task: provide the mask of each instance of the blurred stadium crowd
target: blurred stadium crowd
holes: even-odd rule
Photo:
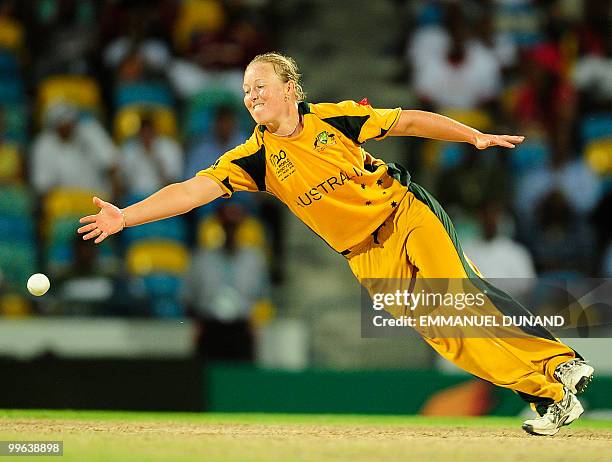
[[[483,2],[426,3],[418,12],[417,23],[408,40],[405,56],[411,70],[412,84],[422,107],[446,114],[484,131],[518,133],[526,136],[527,141],[515,149],[481,153],[467,145],[424,143],[421,167],[428,171],[439,200],[453,215],[465,243],[465,250],[489,277],[551,277],[612,276],[610,187],[612,152],[612,42],[610,1],[563,2],[498,1],[489,3]],[[518,246],[507,237],[515,237],[522,245]]]
[[[270,291],[284,282],[282,206],[258,195],[242,195],[201,208],[189,215],[130,229],[96,247],[76,236],[77,218],[95,211],[90,201],[93,194],[125,206],[171,182],[188,178],[249,136],[253,124],[242,104],[242,69],[255,54],[283,47],[274,22],[287,11],[266,0],[173,0],[147,1],[43,0],[22,2],[1,0],[0,11],[0,305],[3,315],[109,315],[172,317],[195,316],[223,326],[229,323],[247,324],[271,316]],[[501,0],[453,2],[449,1],[387,2],[405,21],[403,46],[386,51],[403,71],[394,79],[416,98],[414,107],[443,113],[484,131],[525,134],[528,140],[514,150],[478,152],[469,145],[406,139],[406,163],[418,182],[425,183],[453,216],[467,252],[488,277],[612,277],[612,65],[611,2],[607,0],[557,1]],[[41,270],[51,275],[53,293],[37,303],[24,292],[28,275]],[[296,1],[294,15],[311,2]]]

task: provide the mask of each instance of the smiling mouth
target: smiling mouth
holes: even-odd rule
[[[253,110],[260,106],[263,106],[263,103],[258,103],[254,105],[253,106]]]

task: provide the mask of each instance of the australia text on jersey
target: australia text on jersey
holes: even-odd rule
[[[306,207],[310,205],[315,201],[319,201],[326,195],[345,185],[346,181],[351,181],[354,177],[362,176],[363,172],[359,171],[357,168],[353,167],[354,174],[352,176],[348,173],[341,170],[337,176],[332,176],[318,184],[308,189],[303,193],[298,196],[296,202],[299,207]]]

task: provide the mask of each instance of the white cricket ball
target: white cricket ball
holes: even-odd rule
[[[41,296],[45,294],[49,290],[50,286],[50,282],[47,276],[41,273],[36,273],[29,278],[27,282],[27,288],[29,292],[33,295],[37,296]]]

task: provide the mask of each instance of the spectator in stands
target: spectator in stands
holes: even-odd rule
[[[203,134],[200,139],[196,140],[192,143],[187,155],[184,179],[193,177],[197,172],[210,165],[217,159],[220,153],[225,152],[237,145],[241,144],[247,138],[247,134],[242,132],[238,128],[236,110],[228,106],[221,106],[216,111],[211,134]]]
[[[604,55],[607,44],[606,43],[610,36],[610,30],[612,18],[610,14],[611,3],[610,0],[586,0],[581,3],[582,9],[581,20],[575,30],[579,54],[583,56],[588,55]]]
[[[593,225],[597,241],[597,250],[595,254],[599,256],[598,269],[598,273],[600,277],[612,277],[612,190],[608,189],[607,193],[602,197],[591,215],[591,222]]]
[[[486,278],[515,279],[533,278],[536,276],[534,263],[531,255],[525,247],[511,238],[503,228],[504,221],[509,222],[509,213],[504,208],[502,202],[495,200],[487,200],[481,207],[478,215],[480,223],[481,233],[479,237],[467,240],[462,247],[467,256],[474,262],[480,271]],[[529,285],[527,281],[507,281],[511,284],[506,285],[503,281],[499,281],[502,286],[513,295],[519,296],[522,290],[527,289]]]
[[[518,121],[522,128],[553,132],[554,131],[570,134],[575,117],[577,98],[573,87],[563,74],[562,58],[558,48],[555,44],[549,43],[535,47],[527,52],[521,67],[521,83],[517,91],[514,105],[512,111],[511,118]]]
[[[225,88],[232,90],[240,89],[242,77],[242,71],[254,56],[268,50],[268,40],[265,34],[261,31],[266,29],[257,26],[253,19],[244,15],[239,15],[233,18],[228,18],[225,10],[214,24],[192,30],[189,39],[185,44],[183,56],[174,61],[168,72],[168,77],[178,94],[182,97],[187,98],[207,87],[213,86]]]
[[[99,249],[83,245],[82,240],[77,238],[73,240],[72,249],[74,253],[73,263],[66,274],[57,281],[57,296],[54,300],[53,312],[72,315],[101,315],[108,314],[108,310],[116,310],[119,300],[115,299],[116,291],[116,285],[114,279],[104,271],[99,259]]]
[[[141,118],[140,129],[136,137],[125,142],[121,149],[120,165],[121,182],[126,194],[134,196],[144,196],[170,183],[180,180],[183,169],[183,153],[179,144],[171,138],[157,133],[152,116],[146,115]]]
[[[118,70],[130,55],[135,55],[139,56],[146,70],[146,74],[160,75],[164,74],[165,70],[170,63],[171,53],[168,45],[154,34],[153,27],[154,23],[151,18],[146,18],[146,13],[142,8],[137,11],[143,13],[145,17],[133,15],[130,18],[129,25],[126,29],[125,33],[115,38],[104,50],[103,55],[104,63],[109,69]]]
[[[243,69],[255,55],[267,51],[268,47],[266,38],[256,27],[253,22],[244,17],[239,17],[232,20],[226,28],[215,33],[200,33],[193,36],[190,52],[192,59],[204,69],[213,70],[232,70]]]
[[[225,235],[224,245],[217,249],[201,249],[194,255],[185,283],[185,301],[190,310],[200,322],[199,353],[205,358],[215,360],[227,359],[240,360],[253,360],[253,335],[250,324],[250,315],[255,303],[265,295],[268,287],[267,265],[265,257],[259,248],[241,246],[237,239],[237,231],[245,216],[245,210],[235,202],[220,206],[216,211]]]
[[[601,194],[601,181],[590,169],[582,157],[573,157],[567,144],[567,133],[555,132],[549,135],[552,139],[550,161],[541,167],[530,170],[518,178],[516,185],[515,208],[519,217],[519,231],[521,238],[533,252],[538,271],[554,272],[563,271],[573,271],[583,274],[589,274],[595,270],[594,254],[595,246],[594,238],[588,222],[588,216],[597,204]]]
[[[102,194],[114,196],[118,186],[116,174],[117,156],[116,148],[111,139],[99,122],[93,119],[80,120],[78,109],[69,103],[61,102],[51,106],[45,116],[45,125],[41,133],[37,135],[34,141],[32,151],[31,180],[36,191],[40,194],[44,195],[54,188],[77,188],[98,191]]]
[[[439,178],[437,189],[441,201],[449,205],[449,211],[458,208],[467,213],[475,216],[480,209],[486,198],[504,201],[509,197],[511,188],[508,175],[503,166],[502,157],[504,153],[497,153],[492,156],[484,156],[471,146],[461,146],[461,160],[459,164],[442,172]]]
[[[592,234],[585,221],[580,219],[564,194],[559,189],[552,189],[536,203],[535,214],[535,225],[530,231],[528,238],[528,245],[532,250],[539,273],[589,274],[593,271],[594,255],[594,242]]]
[[[511,34],[501,32],[496,30],[495,26],[494,7],[491,2],[483,2],[482,8],[478,12],[478,17],[475,26],[475,31],[476,37],[472,41],[472,46],[481,46],[492,52],[497,59],[502,69],[513,67],[516,63],[518,51],[515,41]]]
[[[515,205],[522,222],[527,224],[532,222],[536,206],[547,196],[556,191],[563,195],[573,215],[582,220],[593,210],[599,199],[601,192],[601,182],[586,163],[582,157],[575,157],[570,154],[571,147],[567,145],[567,133],[559,132],[554,132],[549,135],[552,140],[551,158],[547,164],[542,167],[531,170],[518,179],[516,188]]]
[[[101,3],[93,0],[82,0],[80,1],[22,2],[26,11],[24,15],[29,22],[28,38],[29,50],[33,53],[32,73],[36,81],[49,75],[65,73],[74,74],[87,74],[95,69],[97,36],[96,17]],[[53,53],[49,53],[49,44],[53,45]]]
[[[604,43],[605,48],[600,52],[596,52],[590,53],[579,58],[573,72],[573,81],[580,93],[580,103],[583,113],[597,111],[612,111],[612,34],[608,34]],[[612,126],[611,129],[610,127],[612,137]]]
[[[501,89],[501,68],[500,63],[494,52],[477,41],[469,40],[467,25],[460,3],[454,3],[446,10],[446,29],[437,29],[438,39],[434,41],[434,49],[430,51],[428,44],[423,43],[423,32],[416,32],[422,40],[416,40],[409,55],[412,56],[413,82],[417,94],[425,106],[432,107],[438,110],[450,108],[461,109],[472,109],[482,107],[496,99]]]

